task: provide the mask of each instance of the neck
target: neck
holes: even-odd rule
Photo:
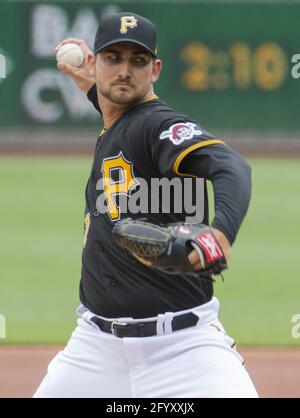
[[[120,117],[128,110],[134,106],[138,104],[143,103],[149,100],[154,96],[154,92],[151,90],[144,98],[133,104],[116,104],[112,102],[106,98],[98,92],[99,104],[102,114],[105,129],[110,128],[116,121]]]

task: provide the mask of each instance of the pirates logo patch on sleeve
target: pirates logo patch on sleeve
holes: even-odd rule
[[[179,145],[180,144],[186,140],[192,139],[193,137],[202,135],[203,131],[199,129],[197,129],[197,125],[194,123],[189,122],[185,123],[177,123],[172,125],[169,129],[162,132],[159,138],[159,139],[163,139],[167,138],[171,140],[175,145]]]

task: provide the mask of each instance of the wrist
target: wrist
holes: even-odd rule
[[[230,243],[224,233],[217,229],[212,227],[212,231],[218,241],[226,259],[226,261],[228,261],[230,257],[232,248]]]
[[[89,80],[85,80],[85,82],[80,86],[79,87],[87,96],[91,91],[92,89],[95,84],[95,80],[92,76]]]

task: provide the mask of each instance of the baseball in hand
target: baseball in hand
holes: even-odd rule
[[[58,63],[62,63],[71,65],[75,67],[79,67],[83,64],[84,60],[84,54],[82,50],[79,45],[72,43],[68,43],[63,45],[62,45],[57,52],[56,57]]]

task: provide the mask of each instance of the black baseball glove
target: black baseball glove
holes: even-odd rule
[[[118,222],[113,229],[113,235],[116,239],[119,245],[128,251],[143,264],[156,268],[168,273],[191,273],[203,276],[219,274],[227,267],[226,259],[218,241],[214,235],[210,227],[200,224],[195,225],[191,224],[179,223],[171,224],[165,227],[156,225],[148,222],[127,218]],[[193,249],[197,250],[203,269],[196,273],[192,268],[187,256]]]

